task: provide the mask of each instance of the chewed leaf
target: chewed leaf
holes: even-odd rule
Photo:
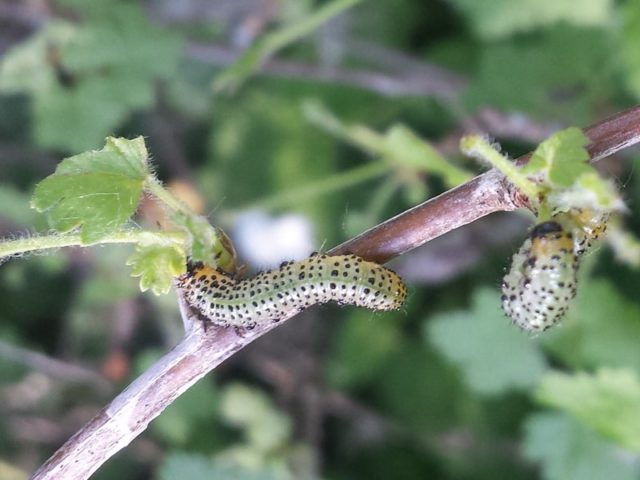
[[[139,244],[133,254],[128,258],[126,264],[133,266],[132,276],[136,277],[140,277],[140,287],[142,291],[151,289],[155,295],[167,294],[171,287],[172,278],[186,272],[186,256],[182,247],[176,244],[163,245],[155,244]]]
[[[137,208],[148,172],[147,163],[147,152],[142,137],[130,140],[109,137],[103,150],[87,152],[65,159],[60,163],[55,172],[37,185],[31,203],[32,207],[41,212],[46,212],[52,227],[62,233],[79,228],[83,244],[95,243],[118,229],[133,215]]]
[[[120,138],[108,137],[102,150],[86,152],[63,160],[58,166],[54,175],[65,175],[85,173],[107,173],[125,176],[133,179],[144,180],[148,173],[147,159],[148,155],[143,138],[139,137],[131,140]]]
[[[531,178],[535,178],[541,189],[546,192],[546,199],[554,211],[567,211],[575,207],[589,209],[601,212],[624,211],[625,206],[614,184],[609,180],[603,179],[589,162],[589,154],[585,147],[590,141],[580,129],[573,127],[556,133],[540,144],[533,154],[530,161],[520,170]]]
[[[192,215],[185,215],[181,213],[177,213],[172,218],[175,223],[187,229],[191,238],[191,246],[190,257],[192,261],[196,262],[200,261],[208,264],[212,264],[229,273],[235,272],[236,266],[236,254],[230,241],[223,231],[214,227],[203,217]]]
[[[589,166],[589,155],[584,147],[588,144],[589,140],[580,129],[573,127],[556,133],[540,144],[533,154],[528,164],[522,168],[524,173],[543,173],[549,183],[562,187],[568,187],[574,184],[581,175],[593,171],[593,167]]]

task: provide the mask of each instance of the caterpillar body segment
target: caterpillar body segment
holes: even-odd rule
[[[548,221],[535,226],[529,237],[513,257],[511,269],[504,278],[502,285],[502,308],[510,319],[522,329],[532,332],[541,332],[557,324],[564,316],[576,292],[578,263],[573,234],[565,230],[557,221]]]
[[[366,261],[354,255],[331,256],[317,255],[298,262],[284,262],[278,269],[262,273],[250,279],[238,280],[218,270],[202,264],[190,264],[187,273],[178,278],[178,286],[187,302],[204,318],[217,325],[250,328],[261,322],[275,322],[301,311],[313,305],[334,301],[340,304],[356,305],[373,310],[392,310],[400,308],[406,297],[406,286],[396,273],[378,264]]]

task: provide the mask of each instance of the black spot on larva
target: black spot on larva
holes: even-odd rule
[[[381,309],[385,310],[398,308],[404,299],[405,291],[396,287],[402,282],[395,274],[389,272],[387,281],[378,281],[385,278],[387,270],[374,264],[366,263],[356,257],[348,257],[356,263],[366,265],[365,271],[371,272],[369,277],[361,278],[356,274],[353,282],[347,280],[352,276],[348,273],[360,268],[348,269],[352,263],[343,261],[344,257],[320,257],[314,260],[317,272],[313,280],[313,274],[301,275],[305,270],[312,270],[309,261],[284,263],[279,270],[260,274],[249,281],[238,281],[220,272],[205,275],[212,270],[202,266],[203,271],[193,271],[179,279],[180,288],[184,291],[185,297],[200,314],[214,323],[224,326],[247,327],[256,317],[274,319],[284,318],[316,303],[324,303],[333,299],[342,303],[359,305],[374,309]],[[377,285],[380,290],[373,293],[363,284]],[[340,282],[332,282],[328,280],[337,277],[345,278]],[[302,285],[293,285],[294,278],[303,283]],[[336,289],[341,291],[338,300],[335,294]],[[196,274],[198,281],[191,281]],[[358,295],[358,289],[362,289],[362,294]],[[337,262],[335,269],[330,266]],[[374,303],[373,298],[378,298]]]
[[[573,249],[567,248],[567,239],[572,239],[572,235],[562,231],[559,223],[547,222],[533,229],[532,234],[514,256],[511,269],[507,274],[503,283],[502,305],[505,311],[517,325],[524,329],[537,332],[545,330],[559,321],[573,296],[566,292],[571,289],[570,285],[575,279],[578,265]]]

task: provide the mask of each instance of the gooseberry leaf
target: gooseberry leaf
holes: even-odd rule
[[[620,5],[620,21],[622,22],[619,41],[619,47],[621,60],[626,73],[623,77],[627,84],[630,91],[634,94],[636,98],[640,97],[640,58],[637,54],[637,46],[640,41],[640,3],[636,2],[627,2]]]
[[[571,0],[494,0],[479,2],[472,0],[454,0],[450,2],[461,12],[476,33],[483,39],[490,39],[503,38],[516,33],[528,32],[557,24],[567,24],[579,26],[599,26],[606,25],[611,19],[613,8],[612,0],[595,0],[577,5]]]
[[[549,373],[544,377],[535,397],[543,404],[561,409],[571,414],[603,435],[636,452],[640,452],[640,380],[634,371],[627,369],[602,369],[593,374],[586,373],[568,374],[556,372]]]
[[[175,244],[166,244],[150,243],[143,241],[138,244],[134,253],[127,259],[126,264],[132,266],[132,276],[136,277],[140,277],[140,290],[145,291],[151,289],[155,295],[165,294],[169,292],[174,277],[185,273],[186,269],[186,255],[183,248],[179,245]]]
[[[534,343],[507,320],[500,309],[497,292],[487,289],[476,291],[470,310],[441,314],[426,323],[425,332],[429,340],[442,354],[459,367],[468,386],[479,394],[490,395],[501,394],[511,390],[522,390],[536,385],[546,367],[546,363],[541,352]]]
[[[548,480],[598,480],[604,478],[614,478],[618,480],[632,480],[638,478],[638,467],[629,458],[628,454],[590,428],[567,415],[556,412],[535,414],[526,421],[523,454],[527,459],[541,463],[541,478]]]
[[[214,227],[203,217],[196,215],[190,215],[179,212],[172,216],[173,221],[178,225],[185,228],[190,234],[190,243],[191,245],[189,257],[194,261],[201,261],[207,264],[214,265],[227,272],[231,272],[235,271],[235,252],[231,243],[227,236],[221,229]]]
[[[62,234],[79,228],[82,243],[86,245],[96,243],[122,226],[136,211],[143,189],[144,182],[148,174],[147,153],[142,136],[132,140],[108,137],[102,150],[86,152],[63,160],[58,166],[56,171],[38,184],[32,197],[31,206],[37,210],[46,213],[52,228]]]
[[[589,165],[589,155],[585,148],[589,141],[585,134],[578,128],[572,127],[556,133],[544,141],[537,147],[530,160],[523,168],[524,173],[544,173],[549,182],[558,186],[567,187],[572,186],[581,175],[592,172],[594,168]]]

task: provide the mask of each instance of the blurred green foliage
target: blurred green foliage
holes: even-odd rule
[[[274,12],[262,10],[257,0],[244,10],[221,1],[188,13],[194,2],[56,1],[49,12],[26,10],[33,22],[14,30],[20,18],[0,17],[0,229],[4,238],[24,238],[48,228],[82,225],[87,244],[108,233],[89,228],[105,207],[116,230],[137,209],[134,226],[154,227],[160,220],[141,193],[142,172],[121,167],[111,185],[131,201],[102,204],[70,219],[63,200],[83,194],[66,175],[92,175],[88,171],[57,172],[36,189],[35,205],[54,214],[49,219],[28,207],[36,186],[66,157],[113,155],[101,149],[106,136],[144,137],[155,174],[168,184],[181,179],[205,206],[202,213],[232,234],[236,219],[250,207],[276,214],[298,212],[313,225],[317,248],[325,249],[458,183],[479,170],[450,148],[462,128],[487,128],[513,157],[532,149],[553,129],[587,125],[634,104],[640,98],[639,3],[606,0],[366,1],[327,22],[315,22],[323,8],[350,3],[281,1]],[[412,276],[406,312],[379,315],[353,308],[315,308],[240,353],[173,403],[136,442],[97,472],[94,479],[182,478],[286,479],[290,478],[631,479],[640,475],[636,422],[640,368],[640,272],[613,262],[605,247],[591,255],[581,273],[577,300],[560,327],[533,339],[512,327],[499,310],[498,278],[527,231],[491,231],[480,228],[453,252],[397,260],[397,271],[425,271]],[[142,266],[143,284],[165,290],[162,272],[179,270],[182,254],[170,245],[163,250],[113,246],[61,250],[51,256],[14,259],[0,265],[0,340],[101,372],[118,392],[179,339],[178,317],[172,297],[141,294],[126,262]],[[54,377],[55,388],[34,381],[32,370],[3,355],[0,342],[0,474],[23,479],[112,397],[89,386]],[[217,48],[228,53],[245,26],[258,25],[257,43],[265,34],[279,40],[246,64],[234,95],[217,93],[211,88],[230,61],[216,57]],[[640,188],[628,153],[603,164],[632,209],[627,223],[637,231]],[[482,123],[487,107],[502,113],[502,131]],[[216,240],[205,232],[193,245],[204,257]],[[277,62],[261,74],[258,62],[276,51]],[[429,82],[443,73],[432,66],[445,69],[446,94]],[[468,253],[479,252],[469,266],[456,266]],[[195,55],[195,44],[215,47],[206,55]],[[177,216],[173,220],[199,230],[191,218]],[[443,264],[454,274],[436,276]]]
[[[622,450],[609,443],[588,427],[564,415],[555,413],[540,413],[532,416],[525,425],[525,437],[524,452],[526,457],[543,465],[543,474],[545,478],[560,478],[570,480],[594,480],[603,478],[630,479],[638,478],[634,459]]]
[[[478,289],[475,293],[470,309],[459,312],[450,312],[432,317],[426,324],[426,337],[448,358],[459,367],[469,387],[480,394],[491,395],[501,394],[514,389],[527,389],[536,385],[546,367],[546,362],[535,341],[523,334],[507,322],[495,322],[495,318],[499,316],[499,295],[495,290]]]

